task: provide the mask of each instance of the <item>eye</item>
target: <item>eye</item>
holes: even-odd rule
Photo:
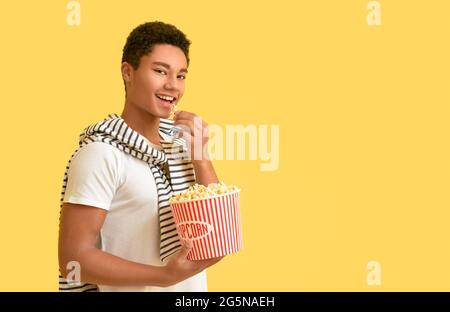
[[[156,69],[153,71],[164,74],[165,76],[166,72],[165,71],[158,69]]]
[[[182,79],[180,80],[185,80],[186,78],[186,76],[185,75],[181,75],[177,77]]]

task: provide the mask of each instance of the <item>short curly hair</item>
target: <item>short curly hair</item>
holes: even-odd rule
[[[128,62],[136,70],[139,66],[141,57],[152,52],[153,46],[156,44],[169,44],[177,47],[181,49],[186,57],[187,63],[189,66],[189,47],[191,43],[187,38],[185,34],[178,29],[173,25],[158,21],[153,21],[142,24],[133,29],[129,35],[123,49],[122,62]]]

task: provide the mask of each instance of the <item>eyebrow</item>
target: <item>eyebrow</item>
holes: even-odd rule
[[[164,67],[168,69],[168,70],[170,69],[170,65],[166,63],[157,61],[153,62],[152,63],[152,64],[159,65]],[[188,72],[186,68],[182,68],[179,72],[189,73]]]

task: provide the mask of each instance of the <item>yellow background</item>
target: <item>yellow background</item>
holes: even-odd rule
[[[209,290],[214,291],[382,291],[450,290],[449,209],[450,170],[448,141],[450,52],[448,41],[450,33],[450,1],[391,1],[381,0],[382,26],[367,26],[367,0],[317,1],[81,1],[81,26],[70,27],[66,22],[68,0],[54,1],[9,1],[1,4],[0,14],[1,48],[1,139],[0,291],[52,291],[57,289],[57,239],[60,189],[66,162],[78,144],[78,135],[84,127],[105,117],[110,112],[122,113],[124,98],[120,67],[122,48],[130,31],[141,22],[157,20],[175,24],[192,40],[190,73],[186,82],[187,90],[179,108],[195,112],[213,124],[280,125],[280,167],[274,172],[259,172],[260,161],[214,161],[221,180],[241,186],[245,250],[228,258],[209,271]],[[381,286],[366,285],[367,263],[373,259],[381,264]]]

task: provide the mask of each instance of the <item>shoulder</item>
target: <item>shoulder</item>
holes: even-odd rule
[[[122,152],[117,148],[109,144],[102,142],[91,142],[91,143],[84,145],[78,149],[74,156],[75,157],[87,157],[87,158],[91,157],[99,159],[99,158],[110,159],[115,159],[120,158]]]
[[[115,193],[121,182],[122,160],[121,151],[114,147],[106,143],[100,142],[91,142],[79,148],[69,162],[69,166],[67,172],[67,184],[65,188],[63,201],[76,204],[80,204],[102,208],[108,210],[114,197]]]
[[[118,170],[122,167],[123,159],[123,152],[117,148],[109,144],[101,142],[92,142],[79,148],[74,155],[71,161],[72,162],[71,166],[90,168],[94,169],[95,168],[100,169],[100,168],[112,170]]]

